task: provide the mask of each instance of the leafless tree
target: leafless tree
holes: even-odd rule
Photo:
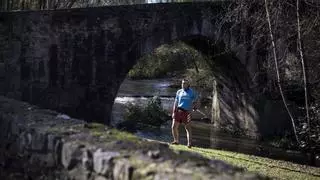
[[[271,23],[269,11],[268,2],[269,1],[265,0],[265,5],[266,17],[268,24],[269,30],[269,34],[271,39],[273,56],[275,64],[276,75],[277,79],[277,86],[278,84],[280,95],[281,93],[282,100],[288,113],[288,114],[290,117],[292,124],[296,140],[299,142],[299,138],[298,137],[296,128],[295,121],[291,112],[289,108],[286,100],[282,89],[280,76],[278,64],[278,59],[276,51],[276,47],[274,37],[272,28]]]

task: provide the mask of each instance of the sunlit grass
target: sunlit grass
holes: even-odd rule
[[[107,127],[103,125],[98,123],[90,123],[85,126],[90,129],[90,133],[94,136],[99,137],[103,137],[105,141],[106,140],[109,139],[109,141],[118,140],[122,140],[134,142],[138,142],[139,140],[140,139],[136,136],[130,133],[124,131],[120,131],[116,129],[111,128],[105,129]]]
[[[208,158],[221,160],[233,165],[244,168],[248,171],[257,173],[271,177],[277,179],[300,180],[320,180],[320,168],[318,168],[302,165],[291,163],[286,161],[276,160],[250,155],[249,155],[227,151],[209,149],[194,147],[190,149],[185,146],[181,145],[170,145],[170,149],[177,150],[190,151],[198,153]]]
[[[114,136],[117,140],[125,140],[134,142],[138,142],[139,140],[140,139],[136,136],[130,133],[125,132],[116,130],[117,129],[112,129],[111,131]]]
[[[232,165],[240,167],[250,172],[258,173],[275,179],[302,180],[320,180],[320,168],[297,164],[286,161],[278,160],[251,155],[248,155],[229,151],[210,149],[196,147],[188,148],[184,145],[170,145],[169,147],[175,151],[189,151],[201,154],[203,156],[210,159],[216,159],[221,160]],[[111,141],[118,140],[130,141],[141,145],[140,138],[130,133],[125,132],[110,128],[106,128],[105,126],[97,124],[88,124],[86,128],[89,128],[92,135],[99,137],[103,137],[105,142]],[[143,146],[144,148],[148,148],[148,146]]]

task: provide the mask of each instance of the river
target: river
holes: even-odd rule
[[[217,133],[213,131],[212,124],[199,121],[192,121],[192,142],[194,146],[208,148],[220,149],[267,157],[277,159],[286,160],[302,164],[307,164],[307,159],[306,155],[298,152],[281,149],[257,142],[255,140],[242,138],[233,137],[227,134]],[[145,105],[150,97],[156,96],[160,97],[163,108],[170,113],[174,101],[174,97],[177,89],[169,88],[172,81],[167,79],[145,80],[130,80],[126,79],[122,84],[117,95],[113,108],[111,125],[114,125],[118,122],[122,121],[125,110],[125,104],[130,103],[138,105]],[[138,131],[136,135],[143,138],[146,138],[168,142],[172,142],[171,129],[171,121],[166,122],[159,130],[145,131]],[[209,107],[201,106],[200,111],[206,115],[195,112],[192,114],[195,119],[199,119],[210,115]],[[182,125],[180,128],[180,143],[186,144],[186,135]]]

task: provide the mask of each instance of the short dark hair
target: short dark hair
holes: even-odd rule
[[[182,79],[182,82],[187,82],[188,86],[187,84],[187,87],[190,87],[190,81],[187,79]]]
[[[187,82],[190,84],[190,81],[187,79],[182,79],[182,81]]]

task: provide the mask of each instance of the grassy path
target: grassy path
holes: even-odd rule
[[[206,157],[215,159],[222,160],[228,163],[236,166],[241,167],[251,172],[255,172],[277,179],[300,180],[320,180],[320,168],[313,167],[304,165],[295,164],[290,162],[255,156],[238,153],[227,151],[194,147],[190,149],[183,145],[170,145],[170,148],[176,151],[180,150],[187,151],[195,152],[200,154]]]

